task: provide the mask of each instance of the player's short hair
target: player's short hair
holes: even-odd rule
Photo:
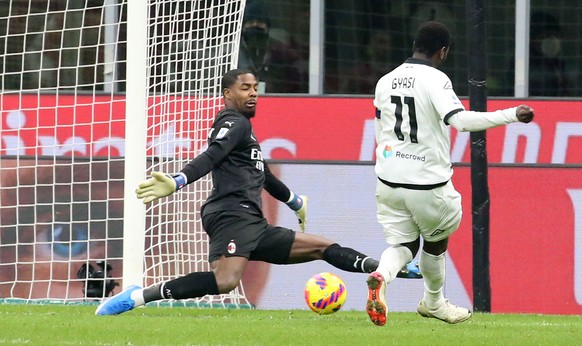
[[[450,37],[448,29],[444,24],[436,21],[428,21],[421,25],[417,32],[414,43],[414,51],[424,54],[428,56],[432,56],[443,47],[450,47]]]
[[[224,89],[231,87],[232,85],[236,83],[238,76],[244,74],[249,74],[249,73],[254,75],[254,73],[248,69],[241,68],[237,68],[229,71],[224,74],[221,81],[221,86],[224,93]]]

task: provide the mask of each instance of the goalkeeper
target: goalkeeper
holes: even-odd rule
[[[323,260],[344,271],[370,273],[377,269],[378,261],[350,248],[343,247],[324,237],[303,233],[306,223],[307,197],[292,193],[287,186],[271,173],[267,164],[263,159],[261,149],[252,128],[250,119],[254,117],[257,104],[257,79],[253,73],[244,69],[237,69],[227,72],[222,79],[222,86],[225,109],[219,112],[209,133],[207,150],[192,160],[176,175],[172,176],[159,172],[153,172],[152,177],[141,183],[136,191],[138,197],[147,203],[172,194],[189,184],[212,172],[213,186],[212,192],[201,208],[202,224],[209,237],[209,260],[212,272],[195,272],[143,289],[138,286],[131,286],[120,293],[102,302],[96,310],[96,315],[112,315],[119,314],[152,301],[163,299],[185,299],[227,293],[237,287],[249,261],[263,261],[275,264],[289,264]],[[261,208],[261,193],[264,187],[274,198],[287,204],[298,216],[301,232],[268,224]]]

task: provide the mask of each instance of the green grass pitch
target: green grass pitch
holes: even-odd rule
[[[308,310],[281,310],[223,309],[151,307],[139,308],[119,316],[94,316],[94,306],[28,305],[0,304],[0,344],[53,345],[532,345],[582,345],[582,316],[523,315],[515,314],[476,314],[467,322],[457,325],[449,325],[437,320],[423,318],[414,313],[389,313],[389,319],[385,327],[377,327],[370,322],[365,312],[357,311],[340,311],[332,315],[320,316]]]

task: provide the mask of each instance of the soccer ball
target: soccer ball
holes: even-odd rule
[[[346,286],[343,280],[336,275],[328,272],[313,275],[307,282],[305,286],[304,293],[305,301],[311,310],[321,315],[330,314],[335,312],[341,309],[345,302],[347,297],[347,293]]]

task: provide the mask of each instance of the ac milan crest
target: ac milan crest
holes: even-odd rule
[[[227,250],[229,254],[232,254],[236,252],[236,243],[235,245],[234,240],[231,240],[227,247]]]

